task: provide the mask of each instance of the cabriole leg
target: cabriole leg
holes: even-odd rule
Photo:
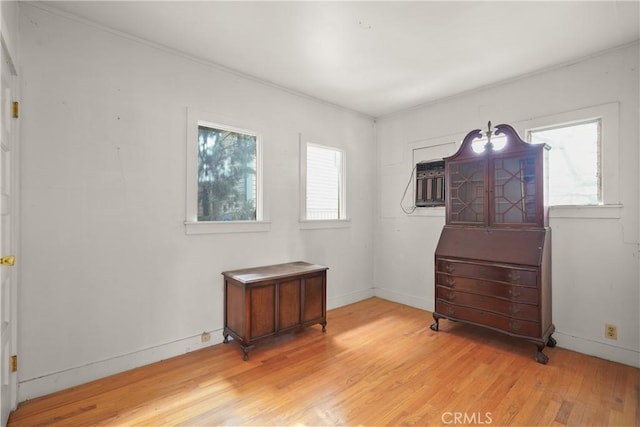
[[[433,313],[434,323],[430,325],[430,329],[434,331],[438,331],[439,329],[439,322],[440,316],[439,316],[435,313]]]
[[[536,344],[537,346],[536,357],[536,361],[539,363],[543,364],[547,364],[547,363],[549,359],[542,351],[546,345],[542,344]]]

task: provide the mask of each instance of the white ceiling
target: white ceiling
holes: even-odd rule
[[[630,43],[640,38],[639,1],[497,2],[492,1],[352,2],[313,2],[127,1],[48,1],[47,5],[111,28],[273,84],[376,117],[582,58],[610,48]]]

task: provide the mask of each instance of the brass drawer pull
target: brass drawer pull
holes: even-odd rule
[[[520,275],[517,271],[510,271],[508,275],[508,280],[512,283],[519,283],[520,281],[521,276]]]
[[[511,297],[516,298],[522,294],[517,290],[509,289],[509,291],[508,292]]]
[[[447,295],[447,299],[451,301],[455,300],[456,296],[454,293],[448,293]]]
[[[447,307],[447,311],[449,315],[454,315],[455,313],[455,309],[451,308],[452,307]]]
[[[516,314],[521,311],[520,308],[514,305],[509,307],[509,312],[513,314]]]
[[[480,287],[484,287],[486,284],[486,282],[482,280],[478,280],[476,283],[476,285]]]
[[[445,281],[446,285],[450,287],[454,287],[456,280],[453,278],[446,278]]]
[[[510,322],[509,325],[513,330],[517,331],[521,329],[521,324],[518,322],[512,321],[514,322]]]
[[[455,266],[450,264],[446,264],[444,268],[447,273],[453,273],[451,272],[455,271]]]

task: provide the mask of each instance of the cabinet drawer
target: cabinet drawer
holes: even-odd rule
[[[477,294],[496,297],[510,300],[516,302],[528,303],[538,305],[538,289],[524,286],[515,286],[499,282],[494,282],[481,279],[476,279],[464,277],[459,277],[440,273],[436,275],[436,285]]]
[[[441,300],[436,300],[436,311],[442,314],[453,318],[499,329],[512,334],[530,337],[541,337],[540,324],[536,322],[512,318],[487,311],[466,307],[459,306],[445,302]]]
[[[436,286],[436,298],[458,305],[461,305],[490,311],[510,317],[524,320],[539,321],[539,309],[537,305],[526,304],[518,303],[489,296],[456,291],[449,288]]]
[[[502,266],[468,263],[446,259],[438,259],[436,262],[436,271],[451,274],[457,276],[471,277],[508,283],[534,287],[537,286],[537,268],[529,269],[512,266]]]

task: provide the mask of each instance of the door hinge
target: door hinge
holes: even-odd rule
[[[12,104],[12,117],[14,118],[18,118],[19,116],[19,103],[18,101],[14,101]]]
[[[10,372],[16,372],[18,368],[18,356],[16,355],[12,355],[10,358],[9,364]]]

